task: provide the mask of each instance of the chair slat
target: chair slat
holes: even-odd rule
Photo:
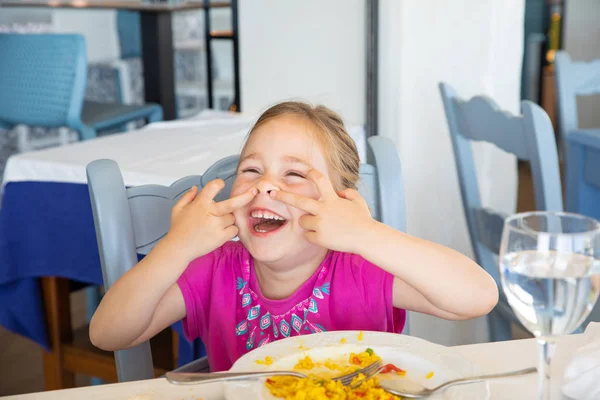
[[[528,160],[529,156],[525,142],[525,130],[523,117],[519,116],[513,116],[499,109],[497,105],[491,99],[484,97],[475,97],[466,102],[458,100],[454,103],[455,112],[458,125],[458,134],[474,141],[482,141],[494,144],[505,151],[516,155],[519,159]]]

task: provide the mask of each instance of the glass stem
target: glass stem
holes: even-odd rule
[[[556,343],[544,339],[538,338],[539,357],[538,378],[538,400],[550,400],[551,386],[551,365]]]

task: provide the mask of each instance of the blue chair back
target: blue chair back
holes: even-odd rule
[[[120,170],[116,162],[109,160],[96,160],[87,166],[87,176],[105,288],[109,288],[127,271],[137,263],[139,254],[147,254],[169,230],[171,210],[176,201],[193,185],[201,188],[210,181],[219,178],[227,184],[215,200],[220,201],[228,198],[235,177],[239,156],[229,156],[217,162],[202,175],[186,177],[169,186],[145,185],[126,189]],[[405,216],[401,166],[395,146],[389,139],[382,137],[373,137],[368,140],[368,163],[361,165],[359,190],[369,205],[375,219],[405,232]],[[150,347],[147,342],[132,348],[115,352],[117,370],[119,381],[126,381],[153,378],[153,368]],[[182,370],[206,369],[206,359],[194,361],[196,369],[185,365]],[[407,321],[405,332],[409,329]]]
[[[120,46],[121,59],[132,58],[138,58],[142,56],[141,43],[141,18],[140,13],[136,11],[118,10],[116,16],[117,28]]]
[[[49,127],[58,127],[67,126],[77,130],[81,128],[80,119],[84,96],[87,73],[86,46],[83,36],[75,34],[0,34],[0,126],[9,129],[20,124]]]
[[[566,210],[600,219],[600,175],[598,171],[600,167],[600,129],[581,129],[579,125],[577,103],[577,96],[585,96],[600,94],[600,59],[590,62],[573,62],[566,52],[561,51],[556,54],[555,60],[560,133],[566,164]]]
[[[600,59],[589,62],[573,62],[568,54],[563,51],[558,51],[555,56],[556,78],[558,109],[558,121],[559,131],[563,143],[569,134],[579,129],[578,111],[577,104],[577,96],[588,96],[600,94]],[[599,128],[597,133],[600,134]]]
[[[566,165],[565,183],[566,189],[566,210],[600,219],[600,166],[600,127],[593,129],[582,129],[579,124],[577,102],[577,96],[588,96],[600,94],[600,58],[590,62],[573,62],[567,52],[561,51],[556,53],[555,59],[559,123],[563,151],[565,155]],[[600,321],[600,302],[598,302],[583,326],[590,321]]]
[[[530,163],[533,180],[537,210],[562,211],[563,207],[558,158],[552,125],[545,111],[532,102],[526,101],[521,102],[522,115],[514,116],[500,109],[494,101],[486,97],[478,96],[466,101],[458,98],[454,89],[442,82],[440,88],[454,152],[464,211],[467,221],[469,234],[477,262],[500,284],[498,264],[498,255],[505,216],[497,211],[484,208],[481,202],[471,143],[477,141],[492,143],[504,151],[514,154],[519,159]],[[490,315],[490,329],[492,340],[507,340],[511,338],[509,324],[499,322],[493,311]],[[504,317],[514,314],[502,298],[499,304],[500,312]]]

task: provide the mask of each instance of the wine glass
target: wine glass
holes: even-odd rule
[[[505,220],[499,256],[499,263],[502,288],[512,309],[519,320],[537,339],[539,350],[539,365],[538,400],[549,400],[551,364],[556,338],[573,332],[578,329],[591,312],[600,292],[600,223],[592,218],[570,213],[540,211],[517,214]]]

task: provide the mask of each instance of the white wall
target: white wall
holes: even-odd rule
[[[382,0],[380,14],[381,43],[380,54],[380,134],[393,138],[398,147],[403,166],[407,208],[408,233],[440,243],[472,256],[459,190],[451,144],[437,82],[445,81],[454,87],[462,97],[468,98],[477,94],[487,94],[496,100],[502,108],[515,112],[519,112],[520,80],[523,34],[524,0],[455,0],[451,2],[432,0],[410,1]],[[476,160],[484,205],[506,212],[513,212],[516,206],[516,162],[514,158],[487,144],[478,144],[474,150],[481,156]],[[411,334],[446,345],[487,341],[487,325],[484,319],[466,322],[453,323],[420,315],[411,315]]]
[[[577,60],[588,61],[596,59],[600,59],[600,25],[598,22],[598,16],[600,16],[600,1],[596,0],[572,0],[567,2],[566,17],[564,24],[564,48],[571,56],[573,60]],[[578,99],[578,108],[580,126],[584,128],[600,128],[600,96],[593,96]]]
[[[241,80],[241,107],[244,112],[258,113],[277,101],[292,98],[299,98],[324,104],[338,111],[349,125],[365,123],[365,0],[324,1],[320,0],[287,1],[273,0],[240,0],[239,5]]]
[[[101,62],[117,60],[120,56],[120,50],[116,25],[116,14],[114,10],[73,10],[64,9],[60,10],[53,10],[53,24],[56,32],[69,33],[77,33],[81,34],[85,37],[87,49],[88,62]]]

